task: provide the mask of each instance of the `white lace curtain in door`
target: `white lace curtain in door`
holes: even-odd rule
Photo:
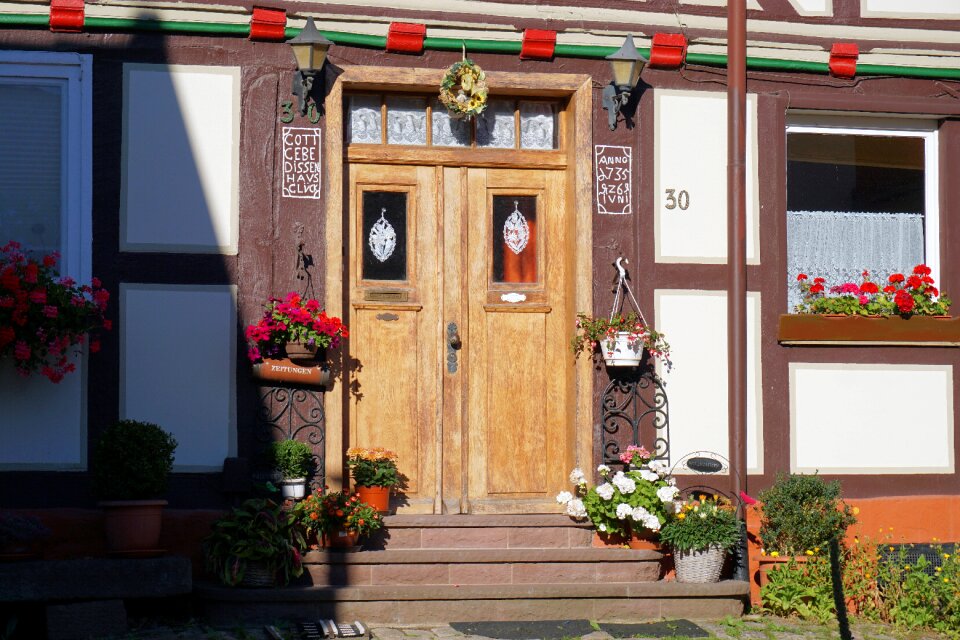
[[[801,298],[796,278],[799,273],[804,273],[812,278],[818,276],[826,278],[829,287],[848,282],[860,283],[863,270],[869,271],[871,279],[882,287],[890,273],[907,271],[924,261],[924,214],[907,212],[893,213],[814,211],[787,211],[788,311],[792,311]]]

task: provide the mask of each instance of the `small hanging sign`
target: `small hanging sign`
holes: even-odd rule
[[[616,215],[632,214],[632,147],[620,146],[595,145],[595,164],[597,203],[598,213]]]
[[[288,198],[319,199],[321,194],[321,129],[315,128],[282,127],[282,196]]]

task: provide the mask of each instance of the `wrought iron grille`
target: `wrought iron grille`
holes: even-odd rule
[[[670,466],[669,424],[668,400],[662,381],[647,361],[638,367],[610,367],[611,379],[601,397],[600,406],[602,458],[604,463],[620,463],[619,453],[629,445],[644,445],[654,453],[653,459],[662,460],[666,465]]]
[[[260,406],[255,437],[261,444],[273,441],[278,433],[282,438],[303,440],[310,444],[314,452],[316,472],[311,483],[311,488],[322,487],[325,483],[325,417],[322,392],[296,387],[279,386],[267,387],[260,399]]]

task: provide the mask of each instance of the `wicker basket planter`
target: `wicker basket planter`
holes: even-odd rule
[[[252,561],[248,561],[244,571],[244,576],[240,584],[241,587],[255,588],[273,588],[276,584],[276,569],[266,562]]]
[[[674,558],[677,581],[684,583],[707,583],[718,582],[725,558],[724,548],[714,545],[707,549],[699,551],[674,551]]]

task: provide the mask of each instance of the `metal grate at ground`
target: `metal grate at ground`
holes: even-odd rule
[[[319,620],[314,622],[302,622],[297,625],[298,636],[299,640],[318,640],[332,638],[363,638],[370,639],[371,635],[367,627],[358,621],[351,623],[338,623],[332,620]]]
[[[956,552],[957,543],[926,544],[910,543],[878,545],[881,560],[885,563],[893,562],[902,565],[908,565],[915,568],[920,556],[924,557],[927,563],[924,572],[932,576],[936,574],[936,568],[943,565],[943,553],[952,554]]]

